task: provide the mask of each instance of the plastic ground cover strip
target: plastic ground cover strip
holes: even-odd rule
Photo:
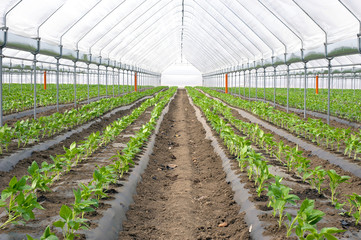
[[[203,92],[207,96],[222,102],[231,108],[237,111],[243,117],[249,119],[252,123],[256,123],[274,132],[280,136],[285,138],[295,143],[307,151],[311,151],[315,155],[336,165],[349,172],[356,176],[361,178],[361,169],[358,165],[348,161],[334,154],[324,150],[321,148],[308,143],[300,138],[294,136],[286,131],[282,129],[277,128],[245,111],[238,108],[233,107],[217,98],[211,96]]]
[[[194,108],[196,112],[197,119],[201,122],[206,132],[206,138],[210,140],[213,147],[222,160],[222,165],[227,177],[226,178],[227,182],[230,182],[232,189],[235,193],[234,195],[234,199],[241,208],[239,212],[245,212],[245,219],[246,223],[250,226],[250,234],[253,239],[270,239],[262,234],[266,231],[265,230],[261,222],[258,217],[261,213],[256,207],[249,199],[250,195],[251,196],[246,188],[244,188],[244,184],[240,182],[239,176],[231,167],[231,160],[227,157],[225,153],[222,149],[219,143],[212,133],[211,128],[207,125],[206,121],[202,116],[201,112],[194,104],[193,99],[189,98],[191,104]]]
[[[119,107],[102,116],[100,119],[93,120],[84,125],[72,130],[58,136],[53,139],[45,141],[30,148],[28,148],[19,152],[16,152],[0,160],[0,171],[5,171],[5,172],[9,171],[20,161],[31,156],[32,153],[36,151],[43,151],[49,149],[52,145],[58,144],[71,136],[71,135],[82,132],[82,131],[91,127],[94,123],[101,122],[101,118],[107,118],[113,115],[119,111],[127,110],[131,108],[138,103],[144,100],[151,98],[151,96],[146,96],[136,101],[129,105]]]
[[[174,100],[175,93],[170,99],[166,106],[163,110],[157,122],[157,124],[146,146],[144,153],[140,157],[138,164],[133,168],[127,180],[122,182],[123,186],[121,187],[121,191],[114,196],[115,200],[107,201],[106,203],[112,205],[104,212],[103,217],[99,220],[97,228],[90,230],[85,232],[86,238],[90,240],[105,239],[117,239],[119,233],[122,229],[122,224],[126,219],[126,213],[128,209],[130,204],[133,203],[133,195],[136,194],[136,189],[137,185],[141,180],[141,175],[145,170],[148,164],[149,160],[149,156],[152,154],[156,136],[159,132],[160,126],[165,114],[169,111],[169,103]]]

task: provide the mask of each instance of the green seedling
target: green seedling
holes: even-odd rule
[[[18,218],[22,217],[26,221],[31,220],[29,219],[34,219],[34,215],[33,211],[35,208],[42,209],[44,208],[37,202],[37,199],[34,193],[28,193],[31,188],[26,182],[28,177],[24,176],[18,181],[16,177],[14,176],[9,183],[9,187],[4,189],[1,194],[0,207],[5,207],[8,216],[6,221],[0,225],[0,229],[5,228],[8,224],[13,223],[19,223]]]
[[[355,193],[351,194],[353,195],[348,195],[348,200],[350,207],[350,211],[349,209],[348,215],[350,216],[352,215],[355,219],[356,220],[355,225],[358,225],[359,222],[361,217],[361,195],[359,195]],[[354,207],[357,210],[352,214],[352,213]]]
[[[335,170],[332,169],[327,171],[327,175],[329,176],[330,181],[331,199],[332,204],[335,205],[337,201],[337,199],[335,198],[337,194],[336,191],[337,187],[342,183],[347,181],[347,180],[351,178],[348,176],[341,176],[337,174]]]
[[[44,232],[42,236],[38,239],[36,239],[27,234],[25,235],[27,236],[27,240],[59,240],[58,237],[54,234],[56,233],[52,233],[49,226],[48,225]]]
[[[279,229],[281,226],[284,218],[283,213],[286,207],[286,203],[288,203],[294,205],[297,203],[295,201],[299,200],[299,197],[295,195],[289,193],[291,189],[291,188],[281,184],[282,178],[278,176],[275,176],[275,183],[269,185],[268,187],[268,191],[267,196],[269,196],[269,200],[268,207],[271,206],[273,209],[273,215],[275,218],[277,211],[279,214],[279,219],[278,221],[279,225]]]
[[[59,214],[61,218],[61,219],[53,223],[54,226],[62,229],[64,239],[67,239],[72,240],[77,236],[76,232],[80,229],[86,230],[87,228],[85,224],[87,220],[87,219],[77,217],[76,213],[69,207],[66,205],[62,205]]]

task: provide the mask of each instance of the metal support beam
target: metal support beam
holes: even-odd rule
[[[289,64],[287,64],[287,113],[289,113],[289,98],[290,82],[290,71]]]
[[[306,120],[306,113],[307,109],[306,111],[307,97],[307,64],[305,61],[304,66],[304,117]]]
[[[328,90],[327,107],[327,124],[330,124],[330,93],[331,77],[331,59],[328,59],[328,83],[327,81],[328,85]]]

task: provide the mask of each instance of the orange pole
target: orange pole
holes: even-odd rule
[[[228,93],[228,74],[225,74],[225,93]]]
[[[44,89],[45,91],[47,86],[46,85],[46,71],[44,71]]]
[[[135,84],[134,82],[135,88],[135,92],[137,92],[137,72],[135,72]]]
[[[319,79],[317,78],[319,78],[317,74],[316,76],[316,94],[318,94],[318,87],[319,85],[318,81]]]

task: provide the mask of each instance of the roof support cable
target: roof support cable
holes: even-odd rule
[[[262,42],[271,50],[272,54],[272,57],[274,54],[274,50],[270,47],[268,43],[259,36],[259,34],[254,31],[243,19],[230,8],[226,5],[225,5],[227,8],[228,9],[243,23],[246,27],[247,28],[256,35],[258,39]],[[263,59],[263,51],[259,49],[259,47],[254,44],[245,34],[242,34],[252,45],[256,47],[259,52],[261,53]]]
[[[211,38],[226,52],[231,56],[233,57],[232,52],[235,52],[237,56],[237,57],[242,58],[242,56],[238,55],[238,51],[245,55],[244,53],[235,46],[232,44],[231,46],[221,39],[216,38],[210,33],[209,33],[207,29],[206,29],[201,25],[195,25],[192,27],[196,28],[196,32],[199,32],[200,30],[204,32]],[[222,32],[216,27],[215,28],[222,36]],[[225,48],[225,46],[229,48],[230,48],[231,52]],[[220,41],[223,43],[225,44],[223,45],[221,44]],[[252,55],[253,55],[251,51],[250,53]],[[246,47],[247,51],[249,51]],[[240,45],[244,46],[243,44]]]
[[[88,31],[77,41],[76,45],[76,49],[78,50],[78,46],[80,41],[82,40],[92,31],[102,22],[110,15],[116,10],[125,2],[127,1],[125,0],[122,1],[115,7],[110,11],[102,18],[92,27],[91,27],[89,31]]]
[[[125,30],[137,20],[139,18],[137,18],[133,21],[119,33],[113,38],[105,44],[105,47],[101,49],[102,52],[104,48],[108,46],[120,36],[124,31]],[[156,15],[154,14],[149,17],[138,26],[137,29],[141,26],[146,22],[150,22],[149,20]],[[164,5],[157,11],[158,13],[164,9],[167,6],[173,2],[169,1],[168,3]],[[157,1],[156,3],[146,10],[146,12],[155,7],[161,1]],[[160,16],[153,24],[163,18],[163,17],[168,14],[164,14],[166,15],[160,15]],[[118,48],[116,47],[112,49],[108,54],[109,55],[115,50]],[[92,48],[95,44],[91,47]],[[134,32],[136,30],[135,28]],[[144,39],[146,37],[145,35]],[[155,24],[154,26],[156,26]],[[168,13],[169,15],[169,12]]]
[[[296,34],[294,30],[290,28],[290,26],[283,21],[271,10],[260,0],[257,1],[266,9],[280,22],[288,29],[300,40],[301,44],[301,54],[303,51],[303,39],[297,34]],[[289,99],[290,81],[290,64],[287,63],[287,58],[285,55],[285,61],[287,69],[287,106],[286,108],[288,114],[289,112]]]
[[[7,15],[21,2],[23,1],[21,0],[20,0],[12,7],[6,12],[3,18],[4,25],[1,29],[4,33],[4,40],[3,44],[0,45],[0,127],[4,126],[3,125],[3,87],[2,89],[3,81],[3,76],[2,72],[3,64],[3,57],[4,59],[3,52],[3,48],[5,48],[7,43],[8,29],[7,24],[6,26]]]
[[[326,58],[328,61],[328,84],[327,82],[328,88],[328,94],[327,109],[328,107],[327,114],[327,124],[330,124],[330,92],[331,74],[330,75],[331,67],[331,62],[332,58],[330,58],[326,55],[328,55],[327,48],[328,40],[327,36],[327,32],[310,16],[308,12],[303,9],[295,0],[291,0],[313,21],[324,33],[325,35],[325,44],[324,42],[325,48],[325,52]],[[304,55],[302,50],[302,58],[304,62],[305,71],[305,75],[306,75],[307,68],[306,65],[307,61],[304,60]],[[306,117],[306,98],[304,101],[304,117]],[[305,80],[306,80],[306,76],[305,76]]]
[[[3,17],[4,27],[3,25],[2,29],[7,29],[7,18],[8,14],[22,2],[22,0],[19,0],[16,4],[7,11]]]
[[[181,51],[181,63],[183,63],[183,42],[184,26],[184,0],[182,0],[182,17],[181,32],[181,47],[180,45]]]
[[[64,6],[64,3],[62,4],[53,12],[38,26],[37,31],[37,38],[40,38],[40,29],[53,15],[60,9]]]
[[[271,10],[260,0],[258,0],[261,5],[265,8],[277,19],[287,28],[300,40],[301,44],[301,49],[303,49],[303,40],[299,35],[295,33],[295,31],[290,28],[288,24],[287,24],[283,21]]]
[[[298,8],[300,8],[308,17],[310,19],[324,32],[325,36],[325,48],[326,58],[327,56],[327,49],[328,39],[327,32],[321,27],[319,23],[312,18],[307,11],[306,11],[294,0],[292,0]]]
[[[242,21],[243,24],[247,26],[246,27],[258,37],[261,41],[262,42],[271,50],[272,54],[273,57],[274,55],[274,51],[272,47],[255,31],[254,31],[252,27],[251,27],[237,14],[227,5],[222,2],[224,6],[228,9],[235,15],[236,15],[239,20]],[[244,10],[250,13],[241,3],[237,1],[238,4],[241,5]],[[260,51],[263,59],[264,55],[262,51]],[[269,31],[267,27],[266,29]],[[257,49],[259,49],[258,47]]]
[[[205,29],[202,25],[198,24],[195,24],[191,27],[197,27],[199,28],[195,30],[197,30],[201,29],[202,30],[205,32],[221,46],[229,55],[233,56],[232,53],[225,49],[224,46],[226,46],[230,48],[231,48],[232,52],[237,54],[238,59],[244,57],[239,55],[238,56],[238,52],[242,53],[243,55],[247,55],[242,51],[240,50],[238,46],[234,45],[232,41],[231,42],[227,42],[222,39],[223,38],[220,39],[216,38]],[[244,47],[244,49],[248,51],[251,56],[255,55],[237,39],[237,42]],[[217,25],[213,25],[214,28],[220,33],[219,35],[223,36],[224,34],[218,27]],[[222,26],[222,24],[217,21],[217,20],[213,18],[218,24],[218,25]],[[233,35],[232,35],[228,30],[227,32],[235,38],[237,38]],[[205,12],[209,15],[210,15],[207,11]],[[221,45],[222,42],[224,45],[223,47],[222,43]]]
[[[361,53],[361,21],[346,5],[341,1],[343,0],[338,0],[352,15],[356,18],[359,23],[359,33],[357,34],[358,40],[359,53]]]
[[[146,1],[143,1],[143,2],[131,11],[125,15],[122,19],[118,21],[118,23],[113,25],[107,32],[107,33],[104,34],[94,42],[92,46],[90,47],[89,52],[91,52],[91,50],[93,47],[95,45],[109,33],[116,27],[123,23],[123,20],[127,18],[130,15],[136,10],[143,5]],[[115,38],[111,38],[113,39],[109,42],[104,45],[109,45],[109,43]]]
[[[209,16],[216,22],[219,24],[217,25],[223,26],[217,19],[206,10],[197,2],[195,1],[196,4]],[[235,35],[226,28],[223,27],[223,29],[229,33],[236,41],[242,45],[243,45]],[[252,43],[253,42],[249,40],[246,35],[243,34],[239,31],[237,31],[250,41],[250,43],[256,47],[258,51],[262,54],[262,51]],[[220,14],[218,10],[216,9],[211,5],[210,6],[219,14]],[[214,27],[217,29],[219,29],[216,26]],[[268,46],[267,43],[266,45]],[[232,26],[234,26],[233,24]],[[252,55],[254,55],[253,53]],[[222,14],[221,15],[222,17]]]
[[[102,0],[99,0],[98,2],[85,13],[76,21],[61,35],[59,45],[62,45],[62,40],[65,34],[66,34],[79,22],[94,9]]]
[[[269,32],[284,46],[285,50],[285,56],[287,53],[287,48],[286,44],[282,41],[281,40],[278,36],[271,31],[265,24],[260,21],[259,20],[253,13],[246,8],[243,4],[239,3],[250,15],[252,15],[253,18],[268,30],[268,32]]]
[[[199,49],[203,50],[204,53],[201,55],[206,55],[208,59],[213,59],[213,62],[217,62],[219,61],[226,65],[230,64],[230,62],[222,60],[225,59],[229,59],[225,56],[221,56],[224,58],[217,58],[211,54],[209,54],[209,51],[205,47],[204,42],[203,42],[194,36],[190,34],[189,33],[189,38],[190,38],[197,43],[201,47],[196,49],[201,50]]]

